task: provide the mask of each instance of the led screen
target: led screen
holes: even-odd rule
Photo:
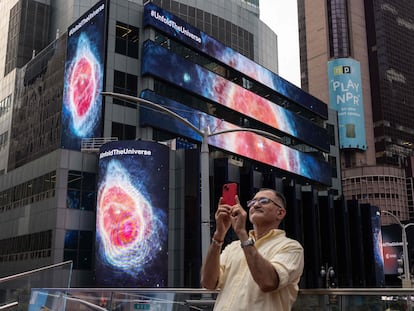
[[[222,63],[233,68],[254,80],[259,82],[274,90],[285,97],[295,102],[305,108],[314,112],[327,119],[328,113],[326,104],[314,97],[270,71],[228,47],[172,14],[158,7],[152,3],[148,3],[145,7],[143,25],[146,26],[150,25],[156,28],[182,42],[204,53]]]
[[[80,150],[82,138],[101,137],[102,104],[102,96],[99,95],[103,88],[104,65],[104,44],[105,14],[105,5],[103,1],[100,1],[76,22],[68,28],[68,34],[64,81],[62,116],[62,148]]]
[[[379,215],[380,213],[377,207],[370,206],[370,210],[371,222],[372,237],[372,241],[374,256],[374,262],[375,264],[374,269],[376,276],[377,284],[384,284],[384,265],[383,248],[383,244],[381,230],[381,221]]]
[[[384,274],[389,274],[394,275],[398,274],[398,266],[397,259],[403,258],[403,251],[401,237],[401,228],[396,225],[390,225],[388,226],[382,226],[381,230],[382,236],[382,241],[384,264]]]
[[[266,138],[255,133],[241,131],[243,132],[233,132],[211,136],[208,140],[209,145],[255,160],[327,185],[331,185],[331,170],[328,163],[309,154],[303,153],[275,141]],[[232,129],[239,129],[239,127],[227,122],[204,113],[193,110],[186,106],[163,97],[149,91],[142,91],[141,97],[161,105],[173,111],[182,117],[186,119],[196,127],[200,129],[208,128],[214,133]],[[159,128],[190,138],[200,141],[201,137],[200,135],[181,122],[157,111],[144,108],[140,110],[140,124],[144,126],[148,125]]]
[[[328,152],[329,148],[328,136],[326,130],[306,119],[282,107],[277,105],[230,81],[176,55],[151,41],[145,41],[142,56],[142,75],[150,74],[186,90],[227,107],[265,124],[306,142],[308,144],[316,147]]]
[[[330,107],[338,112],[338,120],[340,148],[344,149],[348,148],[366,150],[366,143],[364,119],[364,112],[361,79],[360,65],[358,61],[348,58],[341,58],[328,62],[328,75],[329,87]]]
[[[164,145],[154,142],[142,141],[118,141],[105,144],[101,148],[99,155],[98,194],[97,205],[96,240],[96,278],[98,286],[104,286],[163,287],[167,285],[168,218],[169,162],[169,148]]]

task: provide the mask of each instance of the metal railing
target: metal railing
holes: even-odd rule
[[[293,311],[305,310],[309,311],[324,310],[334,311],[345,310],[349,311],[366,310],[384,310],[393,311],[402,310],[413,311],[414,292],[412,289],[392,288],[331,288],[329,289],[306,289],[300,290],[298,298],[292,310]]]
[[[112,311],[155,310],[180,311],[185,310],[212,310],[218,292],[201,289],[178,288],[74,288],[68,289],[46,288],[32,290],[31,310],[38,310],[42,307],[57,311],[88,310]],[[386,288],[362,288],[342,289],[336,288],[334,289],[308,289],[300,290],[297,300],[292,311],[328,311],[344,310],[348,311],[359,310],[404,310],[411,311],[414,297],[414,292],[408,289]]]
[[[97,153],[102,145],[106,143],[114,141],[118,141],[118,137],[104,137],[102,138],[83,138],[81,144],[81,152],[90,153]]]
[[[47,287],[66,287],[70,289],[73,264],[72,260],[50,265],[31,270],[0,278],[0,310],[28,310],[28,306],[30,305],[30,298],[32,294],[32,288]]]
[[[72,262],[68,261],[0,278],[0,285],[0,310],[52,310],[57,311],[88,310],[111,311],[156,310],[176,311],[189,310],[212,310],[218,293],[217,291],[211,291],[199,288],[70,288],[72,268]],[[301,289],[294,305],[291,311],[322,311],[385,310],[394,311],[399,310],[414,311],[414,290],[410,288],[330,288],[328,289]],[[61,286],[55,286],[61,281]]]
[[[195,310],[212,310],[217,293],[216,291],[210,291],[202,289],[178,288],[83,288],[59,289],[51,288],[49,289],[33,289],[30,308],[34,310],[44,309],[60,311],[67,310],[98,310],[102,311],[143,310],[164,310],[168,311]]]

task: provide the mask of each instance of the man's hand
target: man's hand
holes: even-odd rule
[[[216,226],[215,238],[220,240],[224,240],[224,238],[231,225],[231,214],[232,206],[225,204],[221,204],[222,198],[220,198],[217,210],[215,214]]]
[[[211,289],[215,289],[218,283],[219,278],[220,274],[220,261],[221,245],[224,240],[226,234],[230,227],[232,223],[231,217],[231,213],[233,206],[222,204],[222,197],[219,201],[218,207],[215,214],[216,225],[216,229],[212,239],[218,243],[211,243],[211,244],[208,250],[206,258],[201,270],[201,284],[204,288]]]
[[[247,240],[248,236],[246,228],[247,214],[243,207],[241,205],[238,197],[236,195],[236,205],[233,206],[231,212],[231,221],[232,227],[236,234],[240,240],[240,241],[244,241]]]

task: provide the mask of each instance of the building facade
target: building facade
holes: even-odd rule
[[[391,212],[403,222],[412,218],[412,174],[411,170],[412,142],[414,138],[412,131],[412,105],[410,61],[411,47],[400,48],[402,44],[411,40],[413,33],[410,27],[413,5],[409,2],[394,4],[384,1],[341,1],[298,1],[300,32],[300,45],[302,80],[302,87],[322,100],[330,103],[331,108],[335,109],[336,102],[332,97],[333,89],[329,86],[334,77],[330,74],[328,63],[343,59],[356,61],[360,65],[361,101],[363,97],[363,108],[358,122],[365,132],[366,147],[362,148],[352,145],[341,146],[341,162],[343,193],[346,199],[356,199],[364,203],[369,203]],[[339,127],[346,127],[349,120],[339,120]],[[346,110],[342,107],[338,109],[339,115]],[[383,219],[387,222],[394,222],[390,219]]]

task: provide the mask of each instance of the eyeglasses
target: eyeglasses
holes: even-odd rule
[[[265,205],[271,203],[271,202],[277,206],[277,207],[282,208],[282,206],[271,199],[270,198],[262,197],[263,198],[254,199],[247,201],[247,207],[250,208],[256,204],[254,203],[259,203],[261,205]]]

